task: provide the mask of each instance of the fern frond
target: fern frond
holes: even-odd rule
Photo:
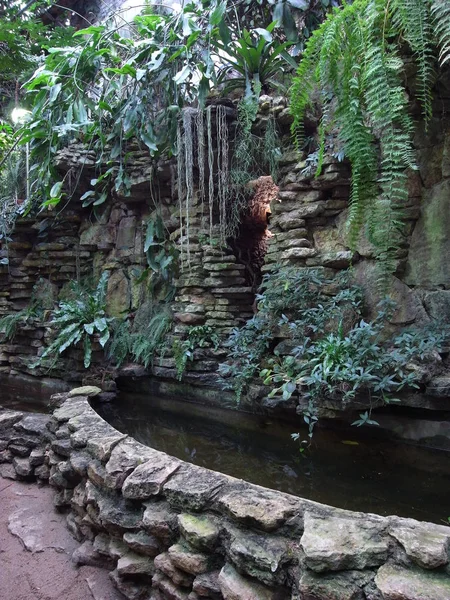
[[[435,37],[437,41],[439,49],[439,61],[441,66],[450,61],[450,3],[446,0],[432,0],[431,7],[431,13],[433,20],[433,26]]]
[[[422,106],[423,114],[426,125],[432,117],[432,94],[431,89],[433,77],[433,62],[434,60],[432,42],[433,42],[432,27],[432,20],[430,9],[429,0],[393,0],[392,4],[393,10],[393,23],[397,25],[414,54],[416,58],[418,69],[418,77],[417,94]]]

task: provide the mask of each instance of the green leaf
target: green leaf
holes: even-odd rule
[[[90,335],[92,335],[94,331],[94,324],[92,321],[91,323],[85,324],[84,323],[84,327],[83,325],[85,331]]]
[[[84,338],[84,366],[87,370],[88,369],[91,363],[92,353],[92,346],[90,338],[86,335]]]
[[[212,12],[210,15],[209,22],[212,26],[216,26],[223,22],[223,17],[225,13],[227,5],[226,1],[221,1],[223,2],[218,3],[216,7]]]
[[[267,43],[271,43],[273,39],[272,35],[271,34],[267,29],[261,28],[256,28],[254,31],[260,35]]]
[[[104,25],[100,25],[96,26],[93,25],[81,30],[76,31],[73,35],[75,36],[73,37],[87,35],[92,35],[104,32],[106,28]]]
[[[110,333],[108,329],[106,329],[103,334],[99,339],[99,342],[102,347],[104,347],[109,339],[110,337]]]
[[[61,181],[56,183],[55,183],[51,189],[50,193],[50,197],[55,198],[60,196],[63,184],[63,182]]]
[[[105,331],[107,328],[108,327],[106,319],[103,317],[95,319],[94,323],[93,323],[98,331],[101,332]]]
[[[192,72],[191,68],[189,64],[187,64],[173,77],[173,81],[178,85],[182,84],[192,73]]]
[[[50,87],[49,102],[50,104],[54,103],[58,96],[62,88],[62,84],[61,83],[57,83],[57,84],[52,85],[51,89]]]
[[[80,198],[81,201],[85,200],[90,197],[95,196],[95,192],[92,190],[88,190],[90,191],[85,192]]]

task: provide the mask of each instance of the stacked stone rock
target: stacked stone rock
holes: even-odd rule
[[[345,240],[340,238],[334,222],[336,216],[348,207],[349,183],[349,169],[347,164],[332,160],[324,164],[323,175],[315,179],[297,153],[293,151],[284,155],[282,162],[282,176],[279,186],[278,202],[272,204],[272,216],[270,229],[273,236],[269,240],[269,246],[263,271],[270,271],[274,264],[306,266],[323,266],[337,268],[347,267],[355,257],[352,252],[345,247]],[[328,238],[322,241],[324,230]]]
[[[49,441],[54,437],[46,426],[50,423],[50,415],[28,414],[18,411],[2,410],[0,414],[0,475],[5,478],[28,480],[35,478],[42,482],[48,481],[50,474],[50,468],[48,464]]]
[[[60,509],[68,508],[67,522],[69,529],[82,544],[72,556],[77,565],[92,564],[106,567],[117,586],[129,600],[355,600],[450,600],[449,550],[450,527],[400,518],[349,512],[273,491],[189,464],[147,447],[118,432],[101,419],[89,405],[87,395],[100,392],[94,388],[83,388],[53,397],[53,401],[62,403],[50,419],[42,417],[33,439],[42,440],[25,460],[7,456],[8,476],[25,478],[43,468],[57,492],[55,505]],[[14,435],[36,429],[27,416],[0,412],[0,440],[11,448],[11,427]],[[30,467],[36,456],[40,467]],[[19,459],[28,461],[26,471]]]

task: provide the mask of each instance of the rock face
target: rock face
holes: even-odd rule
[[[447,217],[450,206],[450,179],[435,185],[424,194],[422,207],[422,214],[413,232],[409,254],[406,275],[406,283],[417,286],[422,286],[428,288],[447,284],[450,276],[450,225]]]
[[[450,600],[450,578],[448,574],[440,572],[435,573],[420,571],[413,569],[408,569],[392,565],[384,565],[378,572],[375,578],[376,584],[382,594],[383,600]]]
[[[100,565],[110,571],[111,579],[127,600],[450,600],[449,552],[450,528],[397,517],[380,517],[336,509],[253,485],[179,461],[122,436],[93,411],[86,396],[81,396],[58,395],[60,405],[51,418],[30,418],[25,415],[0,412],[2,453],[1,473],[14,478],[36,477],[41,480],[47,478],[56,491],[53,505],[67,512],[67,527],[81,545],[72,555],[76,565]],[[32,513],[13,513],[8,527],[31,552],[39,552],[42,532]],[[35,443],[28,457],[18,457],[9,450],[10,433],[26,432]]]
[[[305,529],[301,541],[307,566],[317,572],[363,569],[378,566],[384,563],[388,556],[389,540],[386,531],[386,523],[380,519],[375,521],[368,518],[360,521],[336,517],[320,518],[308,512],[305,516]]]

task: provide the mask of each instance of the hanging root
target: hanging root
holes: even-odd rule
[[[210,106],[206,108],[207,126],[207,138],[208,160],[208,168],[209,172],[208,177],[208,195],[209,217],[209,231],[210,243],[212,246],[213,228],[213,219],[214,197],[214,156],[213,147],[212,124],[212,107]]]
[[[199,174],[199,183],[198,187],[199,191],[199,198],[201,205],[201,218],[202,230],[205,224],[204,206],[205,202],[205,144],[204,121],[204,113],[202,108],[198,108],[196,119],[197,137],[197,144],[198,150],[197,154]]]
[[[224,106],[218,105],[216,111],[217,141],[217,149],[218,190],[220,243],[226,245],[227,229],[227,205],[229,193],[229,156],[228,133],[228,127],[226,119],[226,111]]]
[[[184,251],[183,238],[183,201],[185,197],[185,170],[184,159],[185,157],[184,140],[181,121],[179,120],[177,124],[177,140],[176,144],[177,148],[177,183],[178,191],[179,211],[180,233],[180,255],[181,269],[183,270],[184,261],[183,258]]]

